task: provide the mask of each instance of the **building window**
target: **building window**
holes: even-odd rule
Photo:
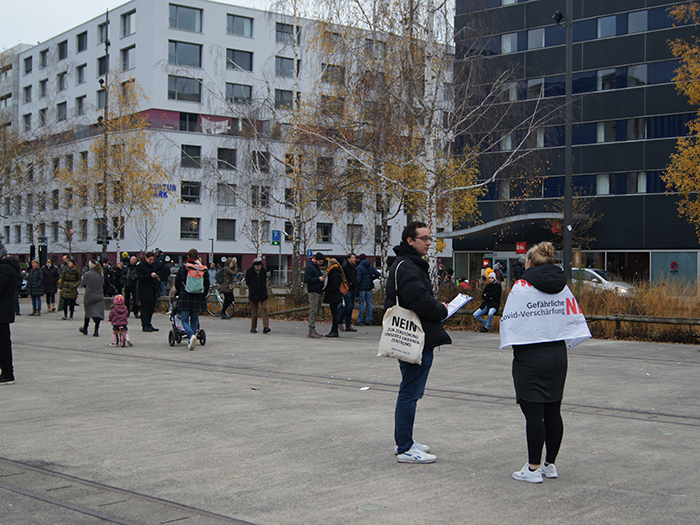
[[[181,201],[188,203],[200,203],[200,199],[201,183],[196,181],[181,181]]]
[[[67,40],[61,42],[59,42],[57,46],[58,52],[58,59],[59,61],[67,58]]]
[[[62,72],[57,75],[57,87],[59,92],[67,89],[67,84],[66,80],[67,78],[67,74],[66,72]]]
[[[276,57],[276,76],[280,77],[293,78],[294,76],[294,60],[289,58],[280,57]]]
[[[24,59],[24,73],[25,75],[31,73],[33,68],[33,57],[31,56]]]
[[[597,90],[608,90],[616,88],[616,69],[606,69],[602,70],[597,70]]]
[[[48,49],[47,49],[40,51],[39,55],[40,59],[39,64],[40,68],[44,69],[43,68],[47,67],[48,63]]]
[[[121,16],[122,37],[125,37],[135,33],[136,27],[136,22],[135,18],[136,14],[134,10]]]
[[[82,97],[76,97],[75,102],[75,112],[76,116],[81,116],[85,114],[85,96],[80,96]]]
[[[201,146],[189,145],[181,145],[181,167],[196,168],[201,168]]]
[[[32,99],[32,87],[31,85],[23,88],[23,103],[31,103]]]
[[[197,67],[201,67],[201,52],[202,46],[200,45],[175,41],[169,41],[169,63],[184,66]]]
[[[270,186],[265,186],[251,185],[251,205],[255,207],[266,207],[269,205],[270,195]]]
[[[616,140],[616,121],[605,121],[603,122],[598,122],[596,126],[596,142],[600,143],[607,142],[612,142]]]
[[[170,4],[169,9],[169,27],[197,32],[202,32],[202,10],[178,5]]]
[[[294,29],[293,25],[289,24],[279,23],[279,21],[276,25],[276,42],[281,44],[290,45],[293,43],[294,35]],[[300,39],[301,27],[296,27],[297,44],[300,44]]]
[[[612,16],[604,17],[597,19],[597,38],[602,38],[611,37],[616,35],[616,16]]]
[[[332,96],[321,95],[320,105],[321,113],[328,116],[338,117],[342,117],[344,113],[344,99],[340,97]]]
[[[269,172],[269,152],[253,151],[251,158],[252,163],[252,167],[255,171],[264,172]]]
[[[22,229],[21,225],[15,225],[14,229],[15,233],[15,243],[19,245],[22,241],[21,235],[22,233]]]
[[[102,76],[106,74],[108,70],[108,65],[107,58],[106,56],[102,56],[97,59],[97,71],[98,77]]]
[[[293,91],[275,89],[275,109],[293,109]]]
[[[326,64],[322,64],[322,73],[321,80],[325,83],[336,85],[344,85],[345,71],[345,67],[336,65]]]
[[[47,94],[48,79],[44,79],[44,80],[39,81],[39,98],[44,98]]]
[[[289,209],[293,209],[295,200],[294,197],[294,192],[292,188],[285,188],[285,193],[284,202],[285,208]]]
[[[184,112],[180,112],[179,126],[179,130],[182,131],[195,132],[198,125],[199,115],[197,114],[188,113]]]
[[[253,53],[245,51],[231,49],[227,49],[227,68],[231,69],[238,68],[247,71],[253,71]]]
[[[76,52],[79,53],[85,51],[87,48],[87,31],[81,33],[76,36]]]
[[[57,104],[56,108],[57,110],[57,119],[58,121],[62,121],[66,120],[67,114],[67,105],[66,101],[61,103]]]
[[[103,90],[98,90],[97,93],[97,109],[104,109],[106,104],[106,92],[103,88]]]
[[[252,99],[252,86],[248,85],[235,84],[231,83],[226,83],[226,99],[228,102],[232,102],[249,103]]]
[[[233,170],[236,166],[236,162],[237,150],[229,148],[218,148],[217,153],[217,166],[219,170]]]
[[[501,53],[504,54],[513,53],[518,51],[518,37],[517,33],[512,33],[501,35]]]
[[[100,44],[104,43],[107,39],[108,35],[108,28],[107,23],[102,23],[98,25],[98,43]]]
[[[217,206],[225,206],[229,207],[236,206],[236,184],[221,183],[217,183]]]
[[[351,213],[361,213],[363,210],[363,194],[359,192],[349,192],[347,198],[347,211]]]
[[[121,50],[121,61],[122,71],[127,71],[135,68],[135,46],[132,46]]]
[[[367,55],[372,58],[376,60],[383,60],[386,56],[387,47],[385,42],[380,41],[376,41],[372,39],[365,39],[364,50]]]
[[[317,198],[316,199],[316,206],[318,210],[325,211],[332,211],[332,200],[330,192],[326,190],[317,190],[316,193]]]
[[[78,85],[86,82],[85,76],[86,68],[86,64],[82,64],[84,65],[77,66],[76,69],[76,85]]]
[[[254,242],[269,242],[270,236],[270,221],[264,221],[260,222],[256,220],[251,220],[251,236]]]
[[[227,17],[227,33],[248,37],[253,37],[253,19],[251,18],[228,14]]]
[[[375,228],[374,245],[378,246],[382,245],[384,239],[382,233],[382,227],[378,224]],[[387,241],[390,240],[391,236],[391,226],[387,226]]]
[[[180,220],[180,239],[199,239],[199,228],[200,218],[192,218],[182,217]]]
[[[316,238],[317,236],[316,243],[332,243],[332,223],[317,223],[317,233]]]
[[[647,138],[646,133],[646,118],[636,118],[627,120],[627,140],[638,140]]]
[[[27,132],[31,131],[31,113],[23,115],[23,123],[24,131]]]
[[[283,234],[284,236],[284,240],[288,242],[292,242],[293,240],[293,233],[294,229],[292,223],[288,221],[285,221]]]
[[[643,86],[647,84],[647,68],[646,64],[641,64],[643,65],[629,66],[627,69],[627,86],[630,87]]]
[[[362,239],[363,231],[363,226],[356,224],[348,224],[346,234],[346,241],[352,245],[356,245],[360,243]]]
[[[201,100],[201,80],[169,75],[168,78],[168,99],[174,100],[200,102]]]
[[[648,24],[647,21],[647,11],[639,11],[635,12],[628,13],[628,32],[629,34],[641,32],[646,32]]]
[[[43,108],[38,111],[39,120],[39,126],[45,126],[47,123],[47,114],[48,108]]]
[[[611,193],[611,179],[615,175],[605,174],[596,175],[596,195],[607,195]],[[614,181],[612,188],[614,193]]]
[[[52,191],[51,198],[51,208],[54,210],[58,210],[59,208],[60,201],[59,196],[59,191],[60,190],[56,189]]]
[[[235,232],[235,227],[236,221],[233,219],[217,219],[217,240],[224,241],[236,241]]]
[[[545,31],[543,27],[538,29],[533,29],[528,31],[528,50],[540,49],[545,46]]]
[[[319,157],[317,160],[317,176],[329,181],[333,171],[333,157]]]
[[[83,219],[79,220],[79,240],[82,241],[86,241],[88,236],[88,223],[87,219]]]

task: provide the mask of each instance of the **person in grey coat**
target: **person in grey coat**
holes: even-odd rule
[[[85,314],[83,327],[78,328],[83,335],[87,335],[90,318],[94,321],[95,325],[93,336],[98,338],[99,334],[99,326],[102,319],[104,319],[104,279],[102,267],[97,261],[89,261],[89,270],[82,276],[81,285],[85,287],[85,294],[83,300]]]

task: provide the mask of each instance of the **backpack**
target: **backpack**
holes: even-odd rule
[[[204,287],[203,283],[204,279],[204,274],[207,270],[206,267],[198,263],[193,264],[189,263],[186,263],[187,273],[185,284],[185,292],[192,294],[200,294],[204,293]]]
[[[223,284],[225,279],[224,276],[224,270],[225,269],[221,268],[216,271],[215,275],[215,279],[218,284]]]
[[[136,266],[129,268],[127,274],[127,285],[130,286],[135,286],[137,282],[137,277]]]

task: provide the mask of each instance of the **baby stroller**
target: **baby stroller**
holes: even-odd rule
[[[171,297],[170,308],[170,313],[171,329],[168,333],[168,342],[171,347],[175,345],[176,341],[179,345],[183,338],[187,339],[187,334],[184,328],[177,306],[177,300],[173,301]],[[204,329],[199,327],[195,334],[196,337],[199,341],[200,345],[204,346],[206,343],[206,333]]]

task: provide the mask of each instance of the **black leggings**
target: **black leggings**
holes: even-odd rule
[[[528,452],[528,463],[536,465],[541,464],[542,448],[546,443],[546,463],[555,463],[560,447],[563,435],[563,423],[560,412],[561,402],[547,403],[536,403],[520,400],[519,405],[526,419],[526,433]]]

